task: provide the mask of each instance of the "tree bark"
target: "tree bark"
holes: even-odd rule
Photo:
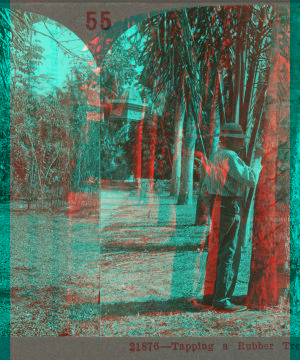
[[[180,185],[181,169],[182,148],[183,126],[184,120],[186,107],[184,102],[178,107],[175,116],[175,136],[174,143],[175,143],[173,156],[172,171],[172,176],[170,184],[170,196],[175,196],[176,198],[179,194]]]
[[[143,128],[145,109],[145,101],[143,110],[142,117],[135,130],[135,146],[133,154],[133,172],[137,188],[138,188],[138,197],[140,194],[141,176],[142,156],[142,148],[143,132]]]
[[[251,99],[255,96],[253,96],[257,90],[253,85],[256,81],[258,63],[257,56],[253,59],[249,58],[244,61],[250,61],[247,79],[245,92],[243,98],[242,104],[240,107],[240,125],[242,126],[244,133],[246,133],[250,110],[252,104]],[[261,32],[263,26],[263,22],[261,20],[258,25],[258,30],[255,35],[255,39],[254,46],[255,49],[260,49],[263,37],[259,36]],[[243,82],[243,77],[242,80]]]
[[[213,164],[214,158],[218,148],[219,140],[220,128],[221,126],[219,109],[218,104],[219,99],[222,94],[218,91],[224,84],[220,85],[220,79],[221,75],[217,69],[215,73],[215,90],[216,88],[214,95],[211,108],[212,108],[210,116],[211,116],[210,121],[211,126],[210,127],[210,140],[209,155],[209,159]],[[195,225],[198,226],[202,223],[203,215],[207,215],[203,212],[206,207],[205,200],[203,194],[199,194],[197,199],[196,214]],[[199,189],[201,189],[201,183],[203,182],[205,174],[203,174],[199,184]]]
[[[244,46],[244,42],[242,40],[242,21],[241,23],[243,12],[243,8],[242,6],[238,8],[237,20],[237,36],[235,53],[236,57],[235,63],[234,82],[234,93],[232,107],[232,118],[233,116],[232,122],[239,124],[239,112],[240,96],[240,92],[241,74],[242,76],[241,69],[241,63],[242,59],[241,55],[242,49],[243,51],[242,46]]]
[[[272,34],[271,53],[272,62],[271,65],[271,71],[269,79],[268,94],[266,108],[263,120],[263,150],[264,154],[262,162],[262,172],[257,187],[257,192],[254,205],[254,216],[253,233],[252,254],[249,285],[247,302],[248,306],[259,310],[263,310],[267,307],[276,305],[278,303],[277,282],[276,235],[275,201],[276,179],[276,169],[277,147],[276,133],[277,91],[279,46],[278,37],[278,21],[275,21]]]
[[[214,163],[214,158],[218,148],[219,143],[220,127],[220,115],[217,104],[218,100],[218,94],[216,94],[212,106],[213,109],[212,114],[210,121],[211,125],[210,130],[210,143],[209,156],[209,160]],[[217,81],[215,89],[217,88]]]
[[[184,148],[181,165],[181,172],[180,189],[178,199],[178,205],[192,205],[193,185],[193,178],[194,158],[194,154],[196,139],[197,137],[196,132],[196,128],[194,120],[192,115],[189,110],[187,113],[187,124],[186,131],[184,139]]]
[[[145,126],[146,134],[144,143],[146,147],[145,150],[145,155],[143,159],[142,178],[148,180],[144,181],[145,188],[142,189],[143,192],[153,194],[154,176],[155,154],[157,135],[157,125],[158,117],[156,111],[153,109],[152,119],[148,120]]]

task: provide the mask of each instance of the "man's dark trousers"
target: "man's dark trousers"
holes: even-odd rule
[[[240,262],[240,257],[238,253],[238,242],[239,238],[238,236],[240,225],[240,212],[242,205],[242,198],[238,197],[227,197],[223,196],[221,202],[219,237],[219,243],[217,267],[217,275],[215,285],[213,300],[213,306],[221,306],[230,299],[234,289],[233,281],[236,280],[235,272],[237,269],[233,270],[233,265]]]

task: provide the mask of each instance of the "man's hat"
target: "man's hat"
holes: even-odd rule
[[[222,127],[220,135],[222,137],[227,137],[244,139],[244,136],[242,128],[239,124],[233,123],[225,123]]]

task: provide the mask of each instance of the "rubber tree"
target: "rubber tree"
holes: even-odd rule
[[[182,147],[183,129],[183,125],[186,112],[186,106],[183,100],[182,103],[178,105],[177,110],[175,113],[175,130],[174,149],[173,153],[172,172],[171,180],[170,185],[170,195],[178,198],[180,186],[181,169]]]
[[[263,153],[262,164],[263,168],[258,182],[254,210],[253,242],[252,247],[251,272],[247,302],[249,306],[256,309],[263,310],[268,306],[272,306],[277,305],[279,300],[277,270],[278,255],[277,252],[278,245],[277,240],[276,204],[276,162],[278,154],[277,136],[278,128],[279,104],[282,100],[282,95],[278,89],[284,84],[280,79],[280,43],[279,38],[280,16],[280,9],[275,7],[272,14],[274,19],[271,37],[270,55],[271,63],[267,92],[266,103],[262,120],[262,128],[263,136],[262,147]],[[279,131],[285,131],[282,127]]]
[[[191,110],[187,106],[186,117],[186,121],[184,141],[184,146],[182,154],[181,165],[181,170],[180,189],[178,199],[178,205],[192,205],[193,185],[193,177],[194,159],[194,155],[195,147],[197,136],[196,131],[196,127]]]
[[[141,113],[141,119],[137,124],[136,128],[135,129],[135,139],[133,155],[133,172],[136,183],[136,185],[138,189],[138,197],[140,194],[141,173],[142,161],[142,151],[143,131],[144,119],[145,115],[146,105],[144,100],[142,115]]]
[[[157,130],[158,116],[155,107],[152,110],[151,116],[144,123],[144,131],[143,142],[144,150],[143,155],[144,155],[142,160],[143,162],[142,166],[141,177],[143,180],[145,188],[142,189],[142,191],[148,193],[152,196],[154,188],[154,172],[155,158],[155,154],[157,135]]]

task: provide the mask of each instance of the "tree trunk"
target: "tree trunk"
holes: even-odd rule
[[[154,176],[155,154],[157,135],[157,122],[158,118],[157,114],[155,110],[153,110],[153,114],[152,119],[148,120],[145,126],[146,134],[144,144],[146,145],[145,154],[143,161],[144,162],[142,170],[142,178],[147,180],[143,182],[143,187],[142,191],[144,194],[148,193],[153,194]]]
[[[249,307],[261,310],[263,310],[267,307],[276,305],[278,303],[277,282],[276,235],[275,199],[276,181],[276,165],[277,151],[276,128],[277,94],[279,45],[278,40],[278,21],[275,21],[272,34],[271,53],[272,60],[269,81],[268,94],[265,114],[263,121],[263,146],[264,154],[262,164],[263,168],[261,174],[257,187],[257,192],[254,205],[254,215],[253,234],[252,253],[249,288],[247,302]]]
[[[174,148],[172,168],[172,176],[170,184],[170,196],[175,196],[176,198],[179,194],[180,185],[181,169],[182,138],[183,134],[183,126],[185,114],[186,107],[184,101],[179,107],[175,115],[175,135],[174,144],[175,144]]]
[[[210,132],[210,143],[209,160],[214,163],[214,158],[218,148],[219,143],[220,127],[220,115],[217,104],[218,100],[218,95],[217,93],[214,99],[212,108],[213,108],[212,114],[210,122],[211,123]],[[215,89],[218,88],[217,83]]]
[[[194,118],[189,110],[187,113],[188,118],[187,119],[187,124],[186,131],[184,139],[184,148],[181,165],[181,173],[180,188],[178,200],[178,205],[192,205],[193,185],[193,176],[194,158],[194,154],[196,139],[197,137],[196,132],[196,128]]]
[[[257,57],[245,59],[245,61],[250,62],[249,67],[248,74],[245,80],[246,82],[246,87],[245,92],[243,98],[242,105],[240,108],[240,125],[242,126],[244,133],[246,133],[248,120],[251,107],[252,103],[251,99],[254,98],[254,95],[257,89],[254,85],[257,81],[256,81],[258,62],[258,58]],[[260,49],[262,41],[262,37],[259,35],[261,31],[263,26],[263,22],[261,20],[258,25],[258,29],[255,35],[255,43],[254,47],[257,49]],[[242,77],[242,81],[244,81],[243,79]]]
[[[135,130],[135,146],[133,154],[133,172],[137,188],[138,188],[138,196],[140,195],[141,177],[142,154],[142,148],[143,132],[143,128],[145,109],[145,104],[144,102],[143,114],[142,112],[142,117]]]
[[[236,58],[235,61],[234,84],[234,88],[232,108],[232,118],[233,116],[232,122],[239,124],[239,116],[240,92],[241,74],[242,76],[241,70],[242,66],[241,65],[242,58],[241,55],[242,49],[243,51],[242,46],[244,46],[244,41],[242,41],[242,25],[241,20],[243,12],[243,8],[242,6],[238,8],[237,20],[237,36],[235,54]]]
[[[210,134],[209,159],[213,164],[215,155],[217,151],[219,142],[220,126],[220,115],[219,111],[218,102],[222,93],[217,90],[215,90],[214,95],[212,102],[210,117]],[[204,200],[203,194],[199,193],[197,201],[195,225],[198,226],[202,223],[203,215],[207,215],[204,212],[206,207],[205,202],[205,198]],[[220,81],[221,74],[216,69],[215,76],[215,89],[216,89],[223,88],[223,83],[221,86]],[[199,188],[201,192],[201,185],[204,179],[204,173],[200,179]]]

